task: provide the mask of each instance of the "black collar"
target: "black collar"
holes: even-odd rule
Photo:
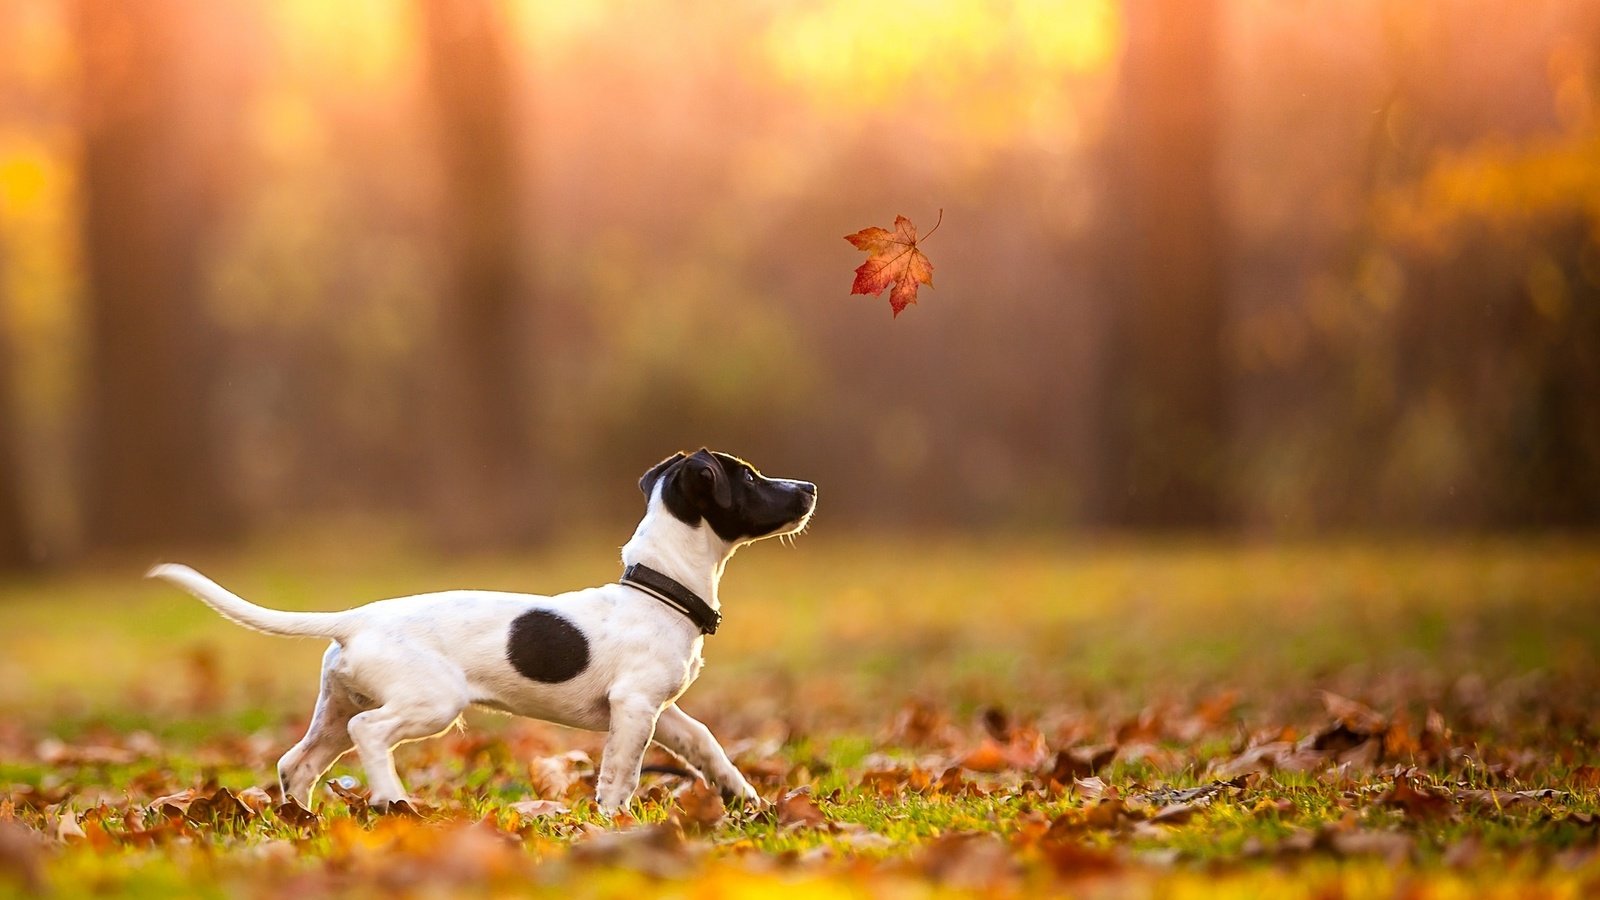
[[[681,613],[697,626],[702,634],[716,634],[722,616],[692,591],[673,579],[642,564],[634,564],[626,567],[619,583],[641,590]]]

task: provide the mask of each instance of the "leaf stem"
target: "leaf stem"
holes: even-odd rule
[[[941,207],[938,212],[938,218],[934,227],[919,238],[917,243],[919,244],[936,232],[942,223],[943,211]]]

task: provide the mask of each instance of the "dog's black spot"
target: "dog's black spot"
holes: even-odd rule
[[[582,631],[565,618],[548,610],[532,610],[517,617],[512,623],[507,646],[507,659],[518,672],[529,679],[544,683],[560,683],[575,677],[587,668],[589,661],[588,643]]]
[[[729,541],[757,538],[772,534],[795,523],[811,510],[815,502],[816,488],[809,483],[777,480],[765,477],[746,462],[730,455],[703,449],[691,455],[679,454],[664,460],[645,475],[640,484],[647,494],[656,482],[662,482],[662,497],[669,511],[678,519],[692,526],[705,520],[722,539]]]

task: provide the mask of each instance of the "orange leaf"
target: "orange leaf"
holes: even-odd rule
[[[868,259],[856,269],[851,293],[878,295],[891,286],[890,304],[895,316],[916,301],[919,284],[932,285],[932,264],[919,248],[917,230],[913,223],[904,216],[896,216],[894,232],[878,227],[870,227],[845,237],[853,246],[868,253]]]
[[[720,793],[698,780],[678,794],[668,817],[683,827],[685,831],[700,831],[709,830],[726,817],[726,807]]]

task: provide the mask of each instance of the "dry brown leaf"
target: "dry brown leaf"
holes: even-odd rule
[[[861,780],[862,786],[874,789],[882,797],[893,797],[906,790],[918,793],[927,793],[934,785],[934,779],[931,773],[919,768],[908,768],[876,769],[864,773]]]
[[[149,808],[160,812],[169,817],[186,813],[191,803],[199,796],[199,792],[191,787],[183,790],[156,798],[149,804]]]
[[[332,792],[347,804],[351,816],[360,821],[365,821],[370,813],[367,791],[359,790],[352,778],[348,782],[344,779],[333,779],[325,782]]]
[[[530,780],[536,794],[542,799],[561,800],[577,799],[573,796],[575,788],[579,787],[585,774],[594,772],[594,765],[588,754],[578,749],[562,754],[530,760],[528,769]]]
[[[826,827],[831,821],[812,798],[808,787],[803,787],[787,793],[776,803],[775,810],[779,824],[788,827]]]
[[[1386,731],[1388,724],[1388,718],[1362,703],[1327,691],[1321,691],[1320,696],[1327,711],[1340,724],[1351,731],[1364,736],[1380,735]]]
[[[1070,748],[1057,752],[1047,781],[1064,786],[1069,786],[1077,779],[1093,776],[1112,761],[1118,749],[1114,743]]]
[[[954,832],[942,835],[930,842],[916,857],[916,864],[925,876],[941,884],[969,890],[989,890],[1015,877],[1020,869],[1009,847],[994,835],[980,832]]]
[[[19,885],[24,893],[37,894],[43,891],[43,861],[45,848],[43,839],[37,832],[9,820],[0,820],[0,886],[8,879]]]
[[[690,859],[682,834],[675,825],[668,823],[623,831],[604,831],[592,834],[571,846],[570,859],[580,864],[627,868],[658,878],[677,877],[687,872]]]
[[[1392,865],[1402,864],[1410,858],[1415,846],[1415,839],[1401,832],[1329,829],[1318,834],[1317,846],[1328,848],[1339,856],[1377,856],[1383,858]]]
[[[274,808],[274,813],[279,819],[296,828],[304,829],[318,827],[320,823],[319,816],[304,807],[300,806],[298,802],[292,798]]]
[[[686,832],[706,831],[712,829],[725,818],[727,811],[726,806],[719,792],[697,778],[687,789],[678,793],[669,814],[669,819],[680,824]]]
[[[1409,777],[1398,777],[1389,792],[1379,800],[1382,805],[1401,809],[1408,818],[1427,820],[1448,817],[1456,808],[1449,798],[1442,796],[1425,785],[1419,786]]]
[[[1087,778],[1073,780],[1073,790],[1076,795],[1086,800],[1096,800],[1110,792],[1114,795],[1115,789],[1108,787],[1101,778],[1094,776]]]
[[[508,808],[514,811],[522,820],[531,820],[553,816],[564,815],[570,811],[570,807],[557,801],[542,799],[529,799],[508,804]]]
[[[887,742],[894,745],[912,747],[932,746],[949,747],[957,743],[961,736],[951,723],[947,714],[929,702],[919,700],[908,703],[896,716],[889,730]]]
[[[196,798],[189,806],[185,813],[186,817],[198,824],[205,824],[217,826],[247,822],[254,818],[255,812],[230,791],[225,788],[218,788],[213,794]]]
[[[57,839],[64,842],[73,842],[87,840],[87,835],[79,823],[77,814],[70,810],[61,810],[55,831]]]
[[[1106,851],[1088,846],[1075,839],[1060,839],[1041,842],[1038,847],[1041,854],[1058,876],[1072,878],[1102,874],[1120,869],[1121,864],[1117,857]]]
[[[986,737],[979,746],[963,756],[959,762],[960,766],[972,771],[988,773],[999,773],[1007,770],[1011,766],[1005,749],[993,739]]]

